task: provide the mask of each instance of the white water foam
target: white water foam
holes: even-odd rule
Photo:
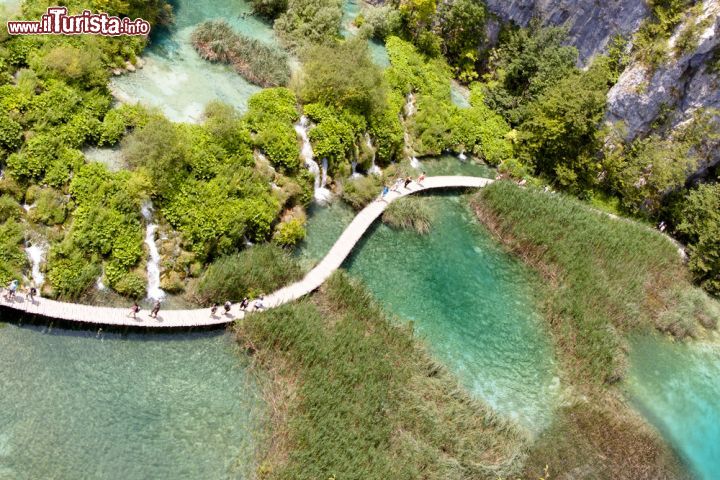
[[[156,300],[162,300],[166,294],[160,287],[160,255],[155,240],[155,234],[158,226],[152,222],[153,218],[153,206],[151,201],[147,201],[141,208],[141,213],[147,224],[146,229],[145,244],[148,246],[149,256],[147,263],[147,274],[148,280],[147,295],[149,299]]]
[[[31,274],[34,286],[40,291],[45,279],[44,275],[41,271],[40,267],[44,259],[48,248],[47,244],[40,242],[26,244],[25,252],[31,265]]]
[[[331,199],[331,193],[325,186],[327,175],[327,160],[323,158],[323,168],[322,173],[318,164],[314,159],[314,153],[308,137],[308,132],[309,122],[306,116],[303,115],[298,123],[294,125],[295,130],[302,140],[301,157],[309,171],[314,175],[314,200],[320,204],[327,204]]]

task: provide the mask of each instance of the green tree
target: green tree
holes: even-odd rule
[[[697,281],[709,292],[720,297],[720,183],[702,184],[689,192],[681,206],[677,222],[677,230],[687,242],[690,255],[690,261],[689,266]]]

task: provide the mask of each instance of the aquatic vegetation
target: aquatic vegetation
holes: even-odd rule
[[[192,35],[191,40],[194,47],[203,58],[210,61],[230,64],[237,72],[251,82],[264,87],[280,86],[288,83],[290,76],[290,69],[288,63],[288,55],[275,47],[269,46],[255,39],[243,36],[235,32],[225,20],[211,20],[203,23],[196,27]]]
[[[539,270],[551,286],[547,303],[547,317],[551,319],[569,371],[580,381],[599,384],[616,382],[624,376],[624,334],[650,327],[672,332],[679,336],[694,335],[702,308],[678,324],[662,313],[676,308],[678,295],[683,298],[692,288],[675,244],[661,234],[636,223],[615,219],[588,208],[578,201],[562,195],[551,195],[539,190],[519,188],[508,182],[497,182],[479,192],[475,203],[478,214],[507,245]]]
[[[209,265],[200,278],[195,290],[191,295],[199,304],[208,305],[214,302],[223,303],[228,300],[237,302],[245,297],[254,298],[261,294],[271,292],[301,278],[303,272],[289,252],[277,246],[270,244],[260,244],[248,248],[237,254],[219,258]]]
[[[269,444],[272,448],[258,470],[267,478],[317,479],[334,476],[350,479],[413,478],[448,479],[499,477],[516,473],[522,461],[526,438],[513,426],[498,418],[486,407],[463,392],[452,375],[432,359],[414,337],[410,329],[393,325],[365,287],[337,271],[319,292],[308,300],[247,317],[235,326],[239,343],[252,351],[257,367],[271,371],[268,401],[275,405],[273,424],[277,427]]]
[[[412,230],[420,234],[427,234],[432,227],[432,216],[430,208],[422,197],[412,196],[408,196],[395,201],[389,205],[382,215],[382,221],[386,224],[394,228]]]

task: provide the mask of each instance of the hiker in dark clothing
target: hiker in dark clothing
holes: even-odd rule
[[[225,314],[228,315],[230,314],[230,309],[231,311],[232,304],[230,301],[226,301],[224,305]]]
[[[240,309],[243,310],[247,309],[247,308],[249,304],[249,299],[246,297],[244,297],[240,304]]]
[[[408,176],[405,180],[404,183],[404,188],[407,189],[408,189],[408,185],[412,182],[412,178]]]
[[[217,303],[213,303],[213,304],[211,307],[211,316],[215,316],[218,309],[218,305]]]
[[[152,309],[151,314],[150,316],[153,318],[157,318],[160,308],[160,300],[156,301]]]

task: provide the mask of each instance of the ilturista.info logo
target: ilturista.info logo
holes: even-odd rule
[[[28,35],[51,34],[69,35],[88,34],[108,36],[133,35],[148,35],[150,31],[150,23],[140,18],[132,20],[126,17],[122,18],[104,13],[93,13],[88,10],[76,15],[68,15],[67,7],[49,7],[44,15],[38,21],[7,21],[7,30],[10,35]]]

